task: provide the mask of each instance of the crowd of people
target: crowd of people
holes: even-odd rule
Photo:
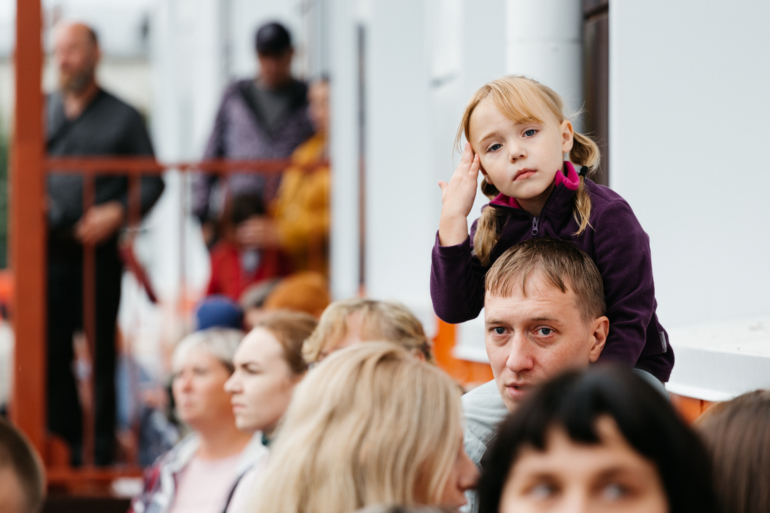
[[[239,81],[226,90],[206,152],[207,158],[257,159],[293,157],[298,167],[282,175],[233,174],[225,181],[202,175],[196,181],[196,212],[212,249],[211,295],[196,310],[196,331],[180,341],[173,352],[171,390],[176,411],[188,434],[147,468],[142,493],[132,500],[134,513],[319,513],[456,511],[510,513],[569,511],[763,513],[770,511],[770,429],[770,391],[755,391],[710,408],[692,427],[672,407],[665,386],[675,361],[666,330],[658,322],[649,239],[624,198],[589,179],[600,158],[593,140],[575,132],[555,91],[527,77],[509,76],[488,83],[474,94],[461,121],[457,141],[467,140],[460,164],[449,182],[441,182],[442,211],[433,254],[430,288],[436,315],[455,324],[484,314],[485,344],[494,379],[467,392],[436,365],[431,341],[414,313],[397,302],[357,298],[331,302],[326,285],[329,175],[326,160],[329,80],[320,79],[309,88],[291,76],[292,41],[286,28],[271,22],[256,32],[256,47],[261,71],[256,80]],[[49,257],[49,282],[59,269],[83,260],[78,245],[99,239],[111,252],[124,214],[125,183],[101,184],[115,193],[85,214],[61,199],[61,223],[50,222],[56,242]],[[0,475],[0,503],[5,511],[36,511],[42,500],[42,468],[26,440],[11,427],[0,423]],[[126,119],[135,125],[135,114],[98,88],[91,75],[89,102],[74,77],[50,103],[50,120],[65,124],[51,134],[50,150],[71,148],[66,138],[94,128],[85,120]],[[99,56],[94,33],[81,25],[69,25],[58,32],[57,49],[89,55],[91,71]],[[48,412],[52,432],[66,434],[77,449],[80,426],[65,426],[53,406]],[[469,231],[467,221],[481,174],[481,191],[491,199]],[[147,209],[158,198],[163,184],[143,183]],[[109,458],[109,443],[97,433],[98,462]],[[59,184],[61,198],[77,183]],[[117,266],[112,260],[97,256],[97,265]],[[124,140],[144,140],[128,130]]]

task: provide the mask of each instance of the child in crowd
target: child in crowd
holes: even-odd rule
[[[718,498],[723,512],[738,513],[765,513],[770,511],[770,488],[767,483],[770,478],[770,390],[758,390],[741,395],[731,401],[713,404],[695,423],[696,430],[701,434],[711,455],[714,469],[714,481]]]
[[[438,234],[432,257],[431,292],[435,312],[444,322],[459,323],[475,318],[484,306],[484,277],[493,262],[506,250],[522,241],[538,237],[552,237],[573,242],[595,261],[604,281],[610,332],[601,359],[616,361],[650,373],[663,382],[667,381],[674,363],[674,357],[665,331],[657,319],[649,240],[627,202],[615,192],[588,179],[587,175],[597,168],[600,156],[597,145],[589,138],[576,132],[564,114],[562,100],[553,90],[531,79],[518,76],[507,76],[488,83],[477,91],[467,106],[457,136],[458,145],[463,134],[467,140],[461,162],[449,182],[440,182],[443,203]],[[490,200],[468,235],[467,218],[474,202],[479,171],[483,176],[480,189]],[[579,174],[573,163],[583,167]]]
[[[619,366],[604,366],[581,371],[571,371],[554,379],[532,393],[500,426],[492,444],[482,459],[482,475],[478,485],[479,513],[505,513],[575,511],[611,511],[615,513],[716,513],[720,511],[716,503],[711,479],[709,458],[700,440],[682,421],[666,398],[633,372]]]
[[[259,227],[245,221],[266,218],[266,212],[263,200],[259,194],[242,194],[234,197],[230,205],[229,215],[224,215],[225,223],[223,239],[215,244],[211,252],[211,275],[207,295],[221,294],[237,302],[241,295],[249,286],[274,278],[289,275],[292,270],[290,259],[274,244],[269,247],[257,247],[244,242],[254,239],[253,234],[243,232],[247,230],[259,230]]]

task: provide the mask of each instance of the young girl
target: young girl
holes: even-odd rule
[[[435,312],[444,322],[459,323],[475,318],[484,306],[484,277],[491,264],[506,250],[522,241],[537,237],[549,237],[572,241],[594,260],[603,277],[610,331],[601,359],[617,361],[650,373],[663,382],[668,380],[675,359],[666,334],[657,319],[649,240],[627,202],[615,192],[584,177],[599,165],[599,149],[591,139],[574,131],[564,113],[561,99],[553,90],[529,78],[517,76],[507,76],[488,83],[477,91],[467,106],[457,135],[458,143],[463,134],[467,141],[461,162],[448,183],[440,182],[443,204],[438,234],[432,257],[431,294]],[[473,205],[479,171],[483,176],[480,189],[491,201],[471,228],[469,238],[466,219]],[[573,163],[583,167],[579,175]],[[570,161],[564,161],[564,154],[569,154]]]

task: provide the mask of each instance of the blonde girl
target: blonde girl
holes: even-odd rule
[[[562,100],[552,89],[529,78],[518,76],[506,76],[486,84],[475,93],[466,107],[457,135],[457,143],[464,136],[467,141],[460,164],[449,182],[441,182],[442,208],[438,234],[432,257],[431,292],[435,313],[446,322],[460,323],[477,317],[484,305],[484,277],[491,264],[507,249],[525,240],[546,237],[572,241],[595,261],[602,275],[611,329],[601,359],[617,361],[650,373],[662,382],[668,380],[675,359],[666,335],[657,318],[649,240],[627,202],[615,192],[590,180],[600,160],[599,148],[589,137],[575,132],[564,111]],[[468,232],[467,219],[474,201],[479,173],[483,174],[480,189],[491,200]]]
[[[460,388],[439,369],[416,359],[400,346],[384,342],[371,342],[350,347],[335,353],[309,374],[297,389],[278,434],[263,481],[255,494],[253,513],[351,513],[361,508],[381,504],[461,506],[465,502],[464,492],[475,485],[479,473],[463,449]]]

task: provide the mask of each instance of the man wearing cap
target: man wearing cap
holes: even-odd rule
[[[237,81],[226,88],[203,159],[225,158],[238,160],[281,159],[289,157],[296,147],[313,134],[313,128],[307,111],[307,85],[291,76],[291,67],[294,51],[289,31],[279,23],[271,22],[260,27],[256,34],[255,43],[260,72],[256,78]],[[193,210],[201,222],[205,234],[221,214],[222,206],[232,193],[260,193],[268,202],[276,195],[280,179],[278,175],[266,177],[253,174],[237,173],[218,183],[216,177],[204,175],[196,177],[193,186]],[[276,234],[269,227],[249,226],[238,231],[248,239],[249,245],[267,246],[276,244]]]

